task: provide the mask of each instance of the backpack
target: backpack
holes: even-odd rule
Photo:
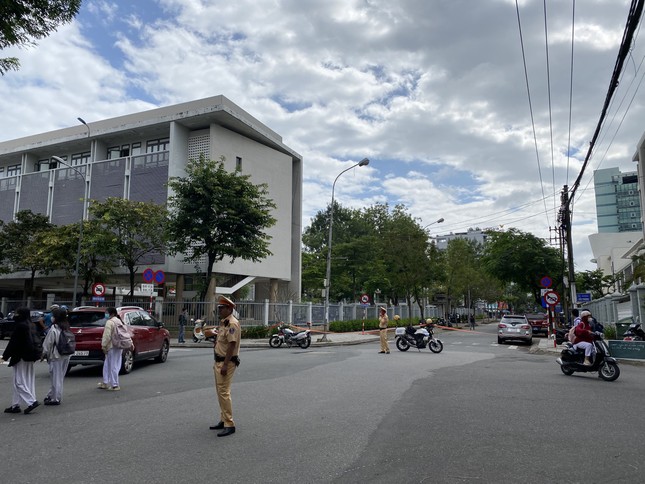
[[[43,351],[43,339],[42,332],[36,324],[37,323],[27,322],[29,330],[29,343],[31,351],[31,355],[27,358],[23,358],[23,360],[28,361],[36,361],[40,359],[42,355]]]
[[[117,319],[115,322],[115,326],[114,330],[112,334],[112,344],[114,348],[121,349],[130,349],[133,347],[133,343],[132,338],[128,329],[125,324],[121,321]]]
[[[58,352],[61,356],[65,356],[74,354],[76,345],[75,336],[69,329],[63,329],[61,328],[59,336],[56,342],[56,348]]]

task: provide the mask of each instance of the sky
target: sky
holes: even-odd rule
[[[433,236],[476,229],[518,229],[549,240],[557,223],[561,189],[577,179],[602,111],[629,10],[630,0],[519,0],[519,23],[515,0],[209,0],[85,0],[76,19],[33,47],[5,49],[0,56],[19,56],[21,68],[0,78],[0,142],[78,124],[77,116],[89,122],[222,94],[282,136],[284,143],[304,157],[303,226],[330,203],[332,183],[340,172],[368,156],[370,165],[348,171],[336,183],[335,200],[344,207],[361,208],[377,203],[402,204]],[[573,249],[576,271],[596,269],[587,236],[597,231],[593,170],[618,166],[622,171],[636,171],[632,157],[645,128],[644,95],[640,88],[645,47],[638,31],[609,112],[573,203]]]

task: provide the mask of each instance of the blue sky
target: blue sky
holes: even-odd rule
[[[548,47],[552,110],[549,114],[543,3],[539,0],[519,1],[539,160],[533,137],[514,0],[391,1],[383,0],[85,0],[78,18],[32,48],[4,51],[21,59],[22,69],[0,78],[0,141],[75,125],[79,116],[88,122],[186,101],[223,94],[281,135],[286,144],[304,156],[304,224],[330,201],[332,181],[339,172],[366,156],[371,164],[344,174],[336,185],[336,200],[344,206],[363,207],[379,202],[404,203],[423,226],[443,217],[445,222],[430,229],[435,234],[464,231],[470,228],[518,228],[546,238],[556,221],[560,189],[577,177],[605,97],[628,12],[628,0],[600,0],[576,2],[572,128],[568,128],[572,15],[571,2],[547,2]],[[592,170],[617,166],[626,172],[637,168],[631,159],[645,126],[643,96],[638,90],[645,49],[638,35],[599,143],[574,205],[574,251],[578,270],[594,268],[587,236],[596,231]]]

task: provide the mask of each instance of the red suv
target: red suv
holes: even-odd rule
[[[170,344],[170,333],[144,309],[134,306],[117,307],[118,314],[128,327],[131,332],[135,350],[124,350],[121,373],[126,374],[132,371],[134,361],[154,358],[158,363],[166,362]],[[101,342],[106,321],[106,308],[85,306],[76,308],[68,314],[71,330],[76,338],[76,351],[71,357],[69,366],[103,364],[104,356],[101,346]]]

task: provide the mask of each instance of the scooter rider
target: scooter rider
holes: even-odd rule
[[[583,349],[585,353],[584,365],[592,366],[591,357],[594,351],[593,338],[593,329],[590,324],[591,312],[587,310],[583,310],[580,314],[580,323],[576,325],[574,329],[575,340],[574,349]]]

